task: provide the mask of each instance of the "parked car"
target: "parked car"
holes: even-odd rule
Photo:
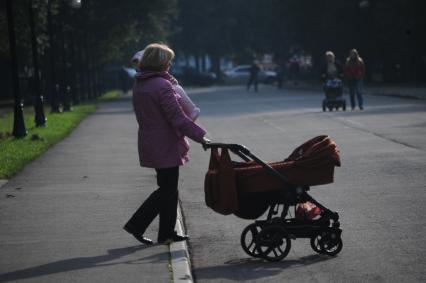
[[[183,86],[192,85],[206,86],[214,84],[217,80],[217,76],[213,73],[207,72],[203,72],[199,71],[195,68],[187,66],[171,66],[170,72]]]
[[[224,77],[223,79],[225,83],[232,84],[245,84],[248,80],[250,75],[250,71],[251,65],[240,65],[233,68],[224,71]],[[277,77],[277,73],[275,71],[267,70],[261,68],[258,74],[258,78],[260,83],[270,84],[276,81]]]

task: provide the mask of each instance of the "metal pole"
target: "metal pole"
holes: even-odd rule
[[[12,0],[7,0],[7,15],[9,38],[9,46],[12,63],[12,74],[14,97],[14,117],[13,134],[15,138],[22,138],[26,136],[27,132],[25,126],[23,114],[23,103],[20,94],[19,79],[17,62],[16,43],[15,39],[14,20],[13,13]]]
[[[84,46],[81,33],[78,36],[77,40],[78,46],[78,72],[79,78],[80,94],[80,98],[85,101],[88,99],[88,94],[86,84],[87,77],[86,76],[86,71],[84,63]]]
[[[37,127],[45,126],[46,120],[43,105],[43,96],[41,92],[40,75],[39,71],[38,58],[38,54],[36,38],[35,29],[34,18],[33,1],[29,0],[28,3],[30,23],[31,35],[32,53],[33,57],[34,77],[35,97],[34,101],[35,117],[35,123]]]
[[[80,102],[80,96],[81,86],[77,81],[77,67],[76,69],[77,62],[75,54],[75,45],[74,30],[71,30],[70,33],[70,42],[69,40],[70,46],[71,67],[70,72],[72,89],[71,87],[72,93],[71,92],[72,103],[77,106]]]
[[[95,55],[94,48],[94,43],[95,45],[94,41],[92,45],[91,43],[91,48],[90,52],[93,71],[92,70],[93,76],[94,90],[95,98],[99,97],[100,95],[99,83],[98,64],[98,60]]]
[[[89,49],[89,44],[88,35],[85,34],[84,37],[85,58],[86,62],[87,74],[87,83],[88,95],[88,99],[90,100],[94,99],[93,82],[92,66],[90,60],[91,62],[91,55]]]
[[[60,106],[59,101],[59,87],[56,76],[55,63],[55,49],[53,35],[53,23],[51,7],[52,1],[48,0],[48,12],[47,16],[48,24],[49,46],[49,54],[50,76],[50,95],[51,113],[61,113],[59,106]]]
[[[71,104],[70,97],[71,87],[69,84],[68,68],[67,59],[66,48],[67,48],[65,40],[65,25],[63,21],[62,23],[62,31],[60,35],[60,39],[62,47],[61,49],[62,53],[61,55],[62,59],[62,73],[61,71],[62,79],[62,91],[63,111],[67,112],[71,111]]]

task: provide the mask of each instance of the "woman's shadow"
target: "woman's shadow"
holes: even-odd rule
[[[136,264],[142,261],[156,262],[167,261],[169,256],[167,252],[160,253],[139,259],[135,260],[131,260],[109,263],[108,262],[131,254],[137,251],[148,248],[148,246],[142,245],[136,245],[138,246],[133,246],[121,248],[109,249],[106,254],[98,256],[88,257],[79,257],[68,259],[58,261],[37,266],[6,273],[0,274],[0,282],[7,282],[15,280],[19,280],[42,276],[52,274],[76,270],[96,267],[116,265],[119,264]]]

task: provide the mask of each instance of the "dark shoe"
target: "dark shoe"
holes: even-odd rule
[[[362,110],[364,109],[363,106],[360,106],[359,109]]]
[[[158,238],[158,243],[161,244],[166,243],[177,242],[184,241],[189,239],[189,236],[187,235],[178,235],[176,232],[173,236],[165,238]]]
[[[144,235],[132,234],[138,241],[146,245],[152,245],[155,243],[150,239],[149,238],[142,236]]]
[[[127,225],[123,227],[124,230],[135,237],[138,241],[146,245],[153,245],[154,243],[151,239],[144,237],[142,234],[132,231],[132,229],[128,226]]]

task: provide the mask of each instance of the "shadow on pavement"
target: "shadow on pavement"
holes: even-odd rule
[[[297,260],[285,260],[278,262],[268,262],[261,259],[251,258],[237,259],[228,261],[223,265],[198,268],[194,268],[193,272],[197,280],[198,279],[206,279],[221,278],[233,280],[254,280],[262,278],[275,276],[283,271],[287,268],[294,266],[304,266],[332,259],[332,257],[316,254],[300,258]]]
[[[89,257],[79,257],[62,260],[37,266],[6,273],[0,274],[0,282],[10,282],[10,281],[26,279],[42,276],[58,273],[90,268],[108,266],[120,264],[137,264],[149,262],[156,262],[167,261],[169,256],[167,252],[160,253],[136,260],[123,261],[110,263],[109,262],[131,254],[135,252],[149,248],[150,246],[139,245],[137,246],[133,246],[121,248],[109,249],[105,255]]]

